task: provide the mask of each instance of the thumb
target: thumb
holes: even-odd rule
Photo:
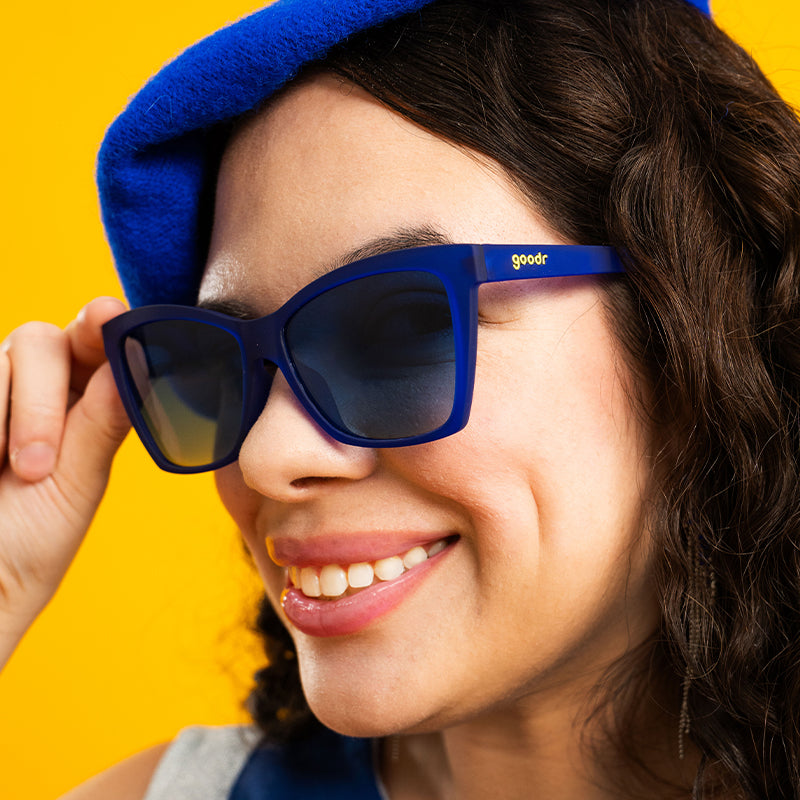
[[[92,504],[98,503],[107,482],[113,457],[130,429],[130,423],[118,394],[109,364],[104,362],[95,372],[89,381],[82,396],[69,411],[66,420],[57,471],[75,483],[74,488]]]

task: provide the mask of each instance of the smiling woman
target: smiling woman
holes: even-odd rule
[[[477,358],[470,420],[460,433],[423,444],[385,449],[347,447],[313,424],[282,377],[276,378],[268,401],[243,442],[237,464],[216,473],[220,494],[247,542],[273,602],[293,631],[306,696],[316,717],[336,730],[361,736],[433,731],[470,721],[506,705],[508,735],[517,727],[509,698],[536,694],[542,708],[582,699],[580,686],[595,682],[602,666],[647,635],[658,619],[640,534],[649,434],[631,408],[628,375],[609,331],[597,278],[566,277],[483,285],[480,291]],[[246,297],[264,314],[275,310],[313,278],[315,265],[335,263],[354,244],[411,228],[432,230],[449,241],[536,242],[538,248],[561,240],[496,166],[425,131],[339,78],[323,75],[291,89],[233,136],[220,167],[214,230],[199,302]],[[341,585],[326,591],[325,583],[354,564],[370,564],[391,578],[337,600]],[[442,552],[399,574],[403,555],[445,543]],[[287,568],[302,569],[303,585],[287,589]],[[423,268],[426,250],[406,250],[411,267]],[[301,236],[308,219],[313,221],[314,237]],[[350,318],[361,310],[357,304],[345,305]]]
[[[266,592],[258,622],[270,657],[251,695],[254,728],[197,729],[75,791],[74,797],[214,798],[337,797],[443,798],[768,797],[800,795],[797,713],[798,567],[800,280],[800,124],[749,58],[695,5],[679,0],[365,2],[346,4],[349,13],[309,0],[277,4],[191,50],[157,76],[108,132],[98,172],[105,220],[126,292],[139,307],[124,314],[115,301],[95,300],[65,333],[37,324],[10,334],[1,364],[10,408],[2,510],[13,523],[0,539],[0,645],[7,653],[58,585],[94,511],[128,416],[159,466],[178,472],[213,470],[220,496],[251,553]]]

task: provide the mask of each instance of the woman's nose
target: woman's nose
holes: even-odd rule
[[[245,482],[250,488],[276,500],[290,502],[307,498],[310,490],[329,486],[334,481],[353,481],[365,478],[373,472],[377,462],[376,450],[343,444],[330,437],[314,422],[297,399],[281,373],[277,371],[264,409],[242,445],[239,456],[239,466]]]

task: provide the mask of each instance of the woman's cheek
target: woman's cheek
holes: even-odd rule
[[[233,463],[216,471],[214,477],[218,493],[226,509],[243,534],[246,535],[248,528],[252,527],[258,511],[259,497],[245,485],[237,464]]]
[[[264,499],[256,492],[247,487],[242,478],[238,465],[233,463],[215,472],[215,481],[219,495],[226,509],[236,525],[252,556],[266,587],[271,589],[280,583],[283,571],[272,562],[267,551],[265,538],[259,531],[257,523],[259,511]]]

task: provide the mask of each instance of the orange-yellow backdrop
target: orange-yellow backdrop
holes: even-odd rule
[[[36,623],[0,679],[0,799],[49,800],[95,772],[137,750],[170,737],[184,724],[240,721],[248,676],[258,662],[257,646],[246,631],[247,611],[257,592],[233,528],[216,502],[211,478],[169,476],[154,469],[135,440],[129,438],[117,462],[110,489],[86,543],[53,603]],[[0,335],[29,318],[43,318],[63,325],[94,294],[120,294],[99,222],[93,182],[94,155],[105,128],[128,98],[159,65],[199,37],[259,7],[259,0],[139,0],[135,3],[83,0],[79,4],[46,1],[6,4],[0,38],[3,110],[0,145],[4,189],[0,201],[0,248],[3,282],[0,297]],[[800,5],[794,0],[716,0],[714,6],[718,22],[751,50],[787,98],[800,106]]]

